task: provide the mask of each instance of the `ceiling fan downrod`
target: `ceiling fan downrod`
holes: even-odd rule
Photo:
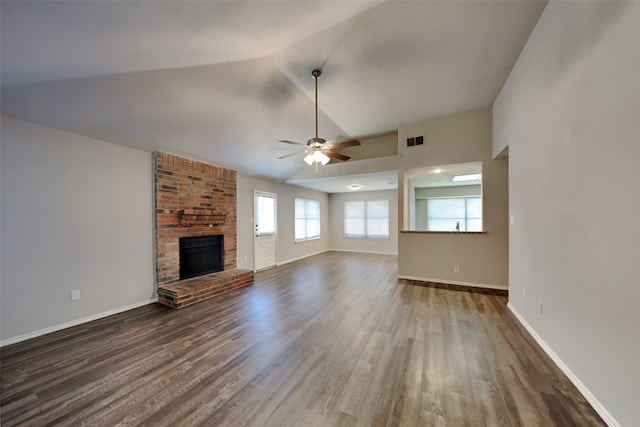
[[[308,139],[304,151],[305,156],[304,161],[311,166],[315,162],[316,173],[318,173],[318,163],[325,165],[333,158],[345,161],[351,158],[332,150],[351,146],[360,145],[360,142],[356,140],[337,142],[333,141],[327,144],[327,141],[319,136],[318,97],[318,79],[322,73],[321,68],[316,68],[311,73],[314,79],[315,83],[315,136]],[[287,140],[278,140],[280,142],[297,145],[303,145],[305,144]],[[297,153],[291,153],[277,158],[286,158]]]
[[[318,79],[322,73],[321,69],[316,68],[312,72],[312,76],[314,77],[315,85],[315,141],[318,141]]]

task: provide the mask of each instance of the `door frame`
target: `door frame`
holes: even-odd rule
[[[252,231],[253,239],[253,270],[254,272],[258,271],[256,264],[258,253],[257,248],[259,235],[257,235],[256,228],[258,224],[257,211],[257,197],[262,196],[269,197],[274,199],[274,231],[273,235],[274,241],[274,264],[260,269],[260,270],[277,266],[277,261],[278,253],[277,248],[278,228],[278,224],[277,193],[268,192],[254,189],[253,194],[253,227]]]

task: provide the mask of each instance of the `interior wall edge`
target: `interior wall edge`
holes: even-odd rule
[[[458,281],[443,279],[428,278],[424,277],[406,275],[398,274],[399,279],[411,280],[425,282],[440,283],[444,284],[464,286],[480,288],[500,290],[504,290],[509,291],[509,285],[504,286],[500,285],[489,284],[470,282]]]
[[[103,312],[60,324],[49,327],[0,341],[0,348],[42,336],[51,333],[59,331],[86,323],[130,310],[157,302],[157,297],[155,297],[150,299]]]
[[[397,256],[398,254],[397,252],[393,252],[373,251],[361,250],[339,249],[333,248],[328,250],[333,251],[339,252],[358,253],[370,254],[387,255],[392,255]]]
[[[310,257],[316,255],[330,251],[332,249],[324,249],[319,251],[294,258],[283,261],[278,261],[275,266],[280,266]]]
[[[621,425],[610,413],[577,376],[573,372],[555,352],[525,319],[510,302],[506,305],[518,321],[534,339],[540,346],[543,350],[562,371],[591,405],[606,423],[609,427],[621,427]]]

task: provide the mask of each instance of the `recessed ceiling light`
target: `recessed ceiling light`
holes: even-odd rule
[[[470,174],[466,175],[460,175],[454,176],[453,180],[454,182],[465,181],[471,181],[480,180],[482,175],[480,174]]]
[[[351,184],[353,185],[349,185],[348,188],[352,190],[357,190],[361,188],[361,185],[357,184]]]
[[[440,174],[442,171],[442,169],[435,169],[433,172],[433,173]]]

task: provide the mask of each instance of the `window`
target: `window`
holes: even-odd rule
[[[483,161],[465,163],[427,166],[404,170],[404,177],[407,183],[402,194],[402,229],[408,231],[423,231],[456,232],[456,223],[460,223],[460,231],[482,231],[482,199],[483,191],[482,187]],[[468,202],[472,204],[477,203],[477,213],[468,214],[465,200],[451,201],[431,202],[434,206],[428,207],[428,199],[446,199],[478,198],[480,200]],[[454,214],[438,212],[438,208],[443,208],[446,203],[453,204],[458,203],[457,208],[460,212]],[[442,206],[436,206],[439,202]]]
[[[482,199],[478,196],[472,197],[444,198],[431,198],[427,199],[427,227],[428,231],[456,231],[456,225],[459,224],[459,231],[482,231]]]
[[[275,234],[276,228],[276,220],[275,216],[276,210],[276,194],[259,193],[255,193],[256,213],[256,236],[265,235],[271,235]]]
[[[315,200],[311,200],[299,198],[295,198],[295,242],[320,238],[320,202]]]
[[[350,238],[389,238],[389,211],[388,200],[380,200],[378,201],[346,201],[345,206],[344,225],[345,237]]]

